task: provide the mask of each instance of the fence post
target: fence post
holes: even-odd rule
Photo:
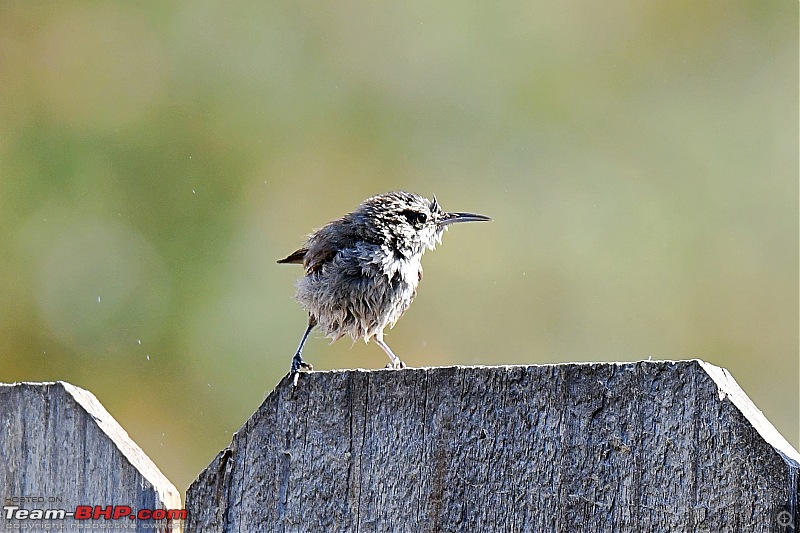
[[[0,466],[0,487],[4,501],[0,529],[39,530],[91,530],[95,528],[143,531],[181,531],[180,521],[138,521],[122,515],[127,505],[132,511],[181,508],[180,494],[90,392],[63,382],[0,384],[0,448],[2,455]],[[97,523],[90,519],[78,523],[76,516],[85,514],[86,507],[76,512],[78,506],[90,506],[92,515],[98,514]],[[60,515],[59,510],[75,513],[76,517]]]
[[[458,367],[394,370],[317,372],[302,375],[296,388],[285,378],[187,491],[188,532],[256,531],[395,531],[418,532],[459,531],[616,531],[793,532],[798,524],[798,471],[800,456],[766,420],[725,370],[701,361],[694,361],[490,367]]]

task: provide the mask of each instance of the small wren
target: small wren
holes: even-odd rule
[[[308,324],[291,364],[291,372],[296,377],[300,369],[313,370],[312,366],[302,360],[302,349],[315,326],[334,341],[346,335],[354,339],[374,340],[388,355],[391,368],[404,368],[404,364],[383,340],[383,331],[387,326],[392,327],[409,307],[416,295],[416,289],[422,277],[421,259],[426,249],[434,249],[449,225],[454,223],[492,220],[484,215],[443,211],[434,196],[432,201],[413,193],[398,191],[373,196],[361,203],[355,210],[313,232],[303,247],[278,262],[302,264],[306,275],[297,282],[296,299],[309,314]]]

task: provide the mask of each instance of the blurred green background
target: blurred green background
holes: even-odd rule
[[[0,2],[0,349],[2,380],[66,380],[92,391],[181,491],[229,440],[285,373],[305,325],[305,313],[291,298],[300,267],[274,264],[301,244],[305,235],[373,194],[400,188],[438,197],[445,209],[488,213],[495,222],[451,228],[440,248],[425,257],[426,273],[415,304],[386,339],[410,366],[701,358],[727,368],[788,440],[798,446],[798,4],[794,1],[634,2],[194,2]],[[304,355],[318,369],[384,366],[387,358],[377,346],[313,338]]]

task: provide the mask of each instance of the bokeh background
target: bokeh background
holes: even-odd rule
[[[301,244],[305,235],[373,194],[400,188],[437,196],[446,209],[488,213],[495,222],[454,227],[425,259],[426,272],[416,303],[386,339],[409,365],[508,364],[698,358],[726,367],[788,440],[798,446],[798,5],[796,1],[550,2],[192,2],[1,2],[0,7],[0,353],[3,380],[65,380],[91,390],[181,490],[204,468],[286,372],[306,320],[292,294],[299,267],[274,264]],[[384,366],[386,360],[377,346],[313,338],[304,355],[318,369]]]

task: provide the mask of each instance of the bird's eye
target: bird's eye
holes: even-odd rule
[[[428,218],[427,214],[423,212],[411,211],[410,210],[403,213],[407,219],[410,224],[417,227],[424,225]]]

